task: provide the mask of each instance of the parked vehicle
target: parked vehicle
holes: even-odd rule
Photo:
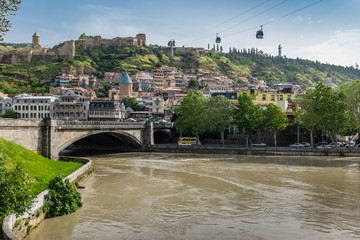
[[[315,146],[316,147],[323,145],[327,145],[329,143],[324,141],[322,142],[316,143]]]
[[[332,146],[328,144],[324,144],[316,146],[316,149],[328,149],[332,148]]]
[[[310,143],[305,142],[301,142],[301,144],[305,147],[310,147]]]
[[[354,148],[356,145],[357,144],[353,141],[351,141],[345,146],[348,148]]]
[[[299,143],[293,143],[295,144],[290,144],[289,147],[294,148],[301,148],[305,147],[303,144]]]
[[[188,146],[195,145],[201,145],[200,141],[198,142],[196,137],[180,137],[178,141],[178,145],[184,145]]]
[[[255,147],[266,147],[266,144],[261,142],[256,142],[258,143],[253,143],[252,146]]]

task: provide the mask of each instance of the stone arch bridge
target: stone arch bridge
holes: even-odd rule
[[[82,148],[91,149],[95,149],[95,144],[99,149],[106,150],[143,151],[151,147],[154,143],[154,133],[161,132],[170,138],[172,130],[172,124],[153,124],[153,122],[142,123],[118,122],[105,122],[83,121],[42,120],[29,120],[7,119],[0,119],[0,137],[18,144],[28,149],[43,155],[48,158],[55,159],[59,158],[59,153],[71,145],[79,143]],[[95,138],[97,143],[93,144]]]

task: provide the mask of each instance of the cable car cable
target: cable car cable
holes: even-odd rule
[[[212,30],[224,24],[233,20],[238,17],[247,13],[257,8],[270,1],[272,0],[266,0],[257,5],[237,15],[219,24],[206,29],[191,36],[190,39],[193,38],[193,39],[197,37],[198,36],[202,39],[204,38],[198,35],[200,35],[209,31],[210,30]],[[206,36],[208,37],[213,36],[213,34],[209,35]],[[191,41],[191,43],[193,42],[195,41]]]
[[[248,18],[237,24],[225,29],[225,30],[219,32],[217,33],[222,33],[237,26],[246,22],[267,12],[285,3],[289,1],[290,0],[285,0],[281,2],[261,12],[253,16]],[[212,34],[198,39],[203,39],[208,38],[214,35]],[[191,41],[187,43],[189,44],[196,42],[199,42],[194,40],[195,41]]]
[[[277,21],[281,19],[289,16],[305,9],[313,6],[323,1],[324,0],[320,0],[306,6],[289,13],[282,16],[276,19],[269,21],[265,23],[261,24],[262,26],[270,24]],[[229,36],[235,35],[241,33],[256,29],[259,27],[257,25],[256,27],[248,28],[248,29],[237,32],[230,35]]]
[[[281,2],[268,9],[265,10],[253,16],[248,18],[241,22],[228,28],[224,30],[219,32],[220,33],[222,33],[229,30],[230,29],[231,29],[248,21],[265,13],[285,3],[289,1],[287,0],[285,0]]]

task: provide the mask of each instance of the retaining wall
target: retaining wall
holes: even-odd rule
[[[4,240],[19,240],[23,238],[35,227],[45,218],[46,213],[42,209],[44,205],[44,200],[45,195],[49,192],[49,189],[46,189],[38,195],[35,199],[34,204],[30,212],[22,216],[17,218],[14,214],[6,217],[3,222],[2,227]],[[68,161],[84,163],[84,165],[63,179],[69,179],[70,182],[76,182],[82,180],[86,176],[92,172],[92,160],[84,158],[66,156],[59,159],[62,161]]]

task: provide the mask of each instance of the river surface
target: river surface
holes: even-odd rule
[[[81,190],[84,206],[75,213],[66,216],[45,220],[26,238],[27,240],[112,239],[222,239],[274,239],[278,240],[313,239],[360,239],[360,166],[358,158],[310,157],[242,155],[209,155],[154,153],[123,153],[89,156],[94,162],[95,172],[88,178],[84,184],[86,188]]]

